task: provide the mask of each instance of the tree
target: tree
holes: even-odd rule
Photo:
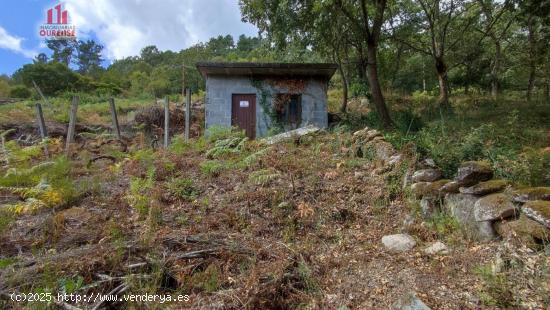
[[[37,55],[33,61],[33,62],[38,63],[47,63],[48,61],[48,57],[45,53],[41,53]]]
[[[245,56],[260,45],[260,39],[256,37],[248,37],[243,34],[239,36],[236,47],[237,51],[239,52],[241,56]]]
[[[156,46],[152,45],[151,46],[147,46],[142,49],[140,54],[141,60],[152,66],[156,66],[160,64],[162,60],[161,57],[161,53]]]
[[[23,84],[29,88],[33,88],[33,80],[38,84],[45,95],[54,95],[61,91],[72,90],[76,89],[79,84],[79,75],[70,70],[66,65],[58,62],[53,62],[51,63],[41,63],[27,64],[16,71],[13,75],[13,80],[18,84]]]
[[[439,88],[439,97],[438,101],[441,107],[449,108],[449,97],[450,89],[448,77],[449,66],[448,61],[448,54],[453,52],[462,42],[466,33],[474,21],[476,16],[467,15],[471,7],[463,0],[414,0],[414,2],[404,1],[402,13],[399,17],[399,23],[395,26],[393,37],[415,51],[428,55],[432,58],[435,68],[438,80]]]
[[[390,117],[381,88],[379,80],[377,54],[381,36],[382,27],[385,21],[385,11],[387,7],[387,0],[373,0],[369,1],[365,0],[355,1],[336,0],[335,5],[345,16],[348,20],[350,24],[355,30],[356,36],[366,43],[367,61],[366,65],[367,75],[374,104],[384,127],[388,128],[393,126],[393,122]]]
[[[234,41],[232,36],[231,35],[221,36],[221,35],[215,38],[212,38],[207,42],[206,47],[212,52],[214,56],[224,56],[228,54],[234,47]]]
[[[169,69],[166,65],[155,67],[151,73],[147,87],[148,90],[152,93],[155,98],[161,97],[168,94],[170,90],[170,80],[168,79]]]
[[[83,41],[79,40],[76,48],[77,54],[75,63],[78,67],[78,71],[82,74],[88,74],[100,67],[103,60],[101,53],[104,47],[92,40]]]
[[[76,47],[76,41],[70,40],[47,40],[46,43],[48,48],[54,52],[51,57],[53,61],[61,63],[67,66],[71,63],[72,57]]]
[[[535,86],[535,82],[537,70],[537,65],[542,62],[545,52],[548,52],[548,39],[550,31],[550,4],[548,1],[540,0],[527,0],[523,1],[518,1],[518,5],[520,22],[527,33],[527,49],[528,55],[527,59],[529,72],[526,94],[527,100],[530,101],[532,97],[533,90]]]
[[[511,4],[508,0],[503,3],[499,3],[492,0],[477,0],[484,18],[482,19],[483,27],[480,31],[491,40],[494,49],[491,64],[491,70],[490,74],[491,82],[491,96],[496,100],[499,94],[500,77],[502,62],[502,45],[505,38],[508,34],[514,20],[511,9]]]
[[[271,1],[263,0],[241,0],[240,5],[243,19],[256,25],[262,33],[267,33],[267,39],[280,49],[284,49],[291,44],[299,45],[303,51],[312,46],[319,48],[321,46],[328,47],[322,36],[317,34],[326,27],[335,27],[329,20],[320,18],[336,11],[345,22],[351,38],[350,42],[358,56],[359,69],[358,74],[362,77],[366,72],[375,107],[384,127],[392,127],[393,123],[390,117],[382,92],[379,80],[377,62],[377,50],[380,42],[382,25],[386,19],[386,0],[333,0],[320,2],[293,0],[275,0]]]

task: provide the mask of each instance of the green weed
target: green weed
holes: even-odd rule
[[[227,169],[227,165],[223,162],[218,160],[208,160],[203,162],[199,165],[199,166],[202,173],[208,176],[218,176],[223,170]]]
[[[188,178],[173,178],[167,185],[168,190],[171,195],[179,199],[190,201],[196,199],[199,193],[198,189],[195,186],[192,179]]]

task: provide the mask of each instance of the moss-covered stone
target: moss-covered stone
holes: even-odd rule
[[[505,180],[488,180],[490,181],[481,182],[475,185],[468,187],[461,187],[460,190],[461,193],[477,195],[485,195],[493,193],[502,191],[509,183]]]
[[[535,200],[543,200],[550,201],[550,187],[533,187],[529,188],[520,189],[515,191],[513,199],[515,202],[524,203],[528,201]]]
[[[522,211],[526,216],[535,221],[549,228],[550,228],[550,201],[536,200],[534,201],[529,201],[522,206]]]
[[[476,201],[474,209],[474,214],[476,221],[491,221],[500,220],[515,216],[517,212],[515,205],[513,204],[508,195],[501,193],[496,193],[481,198]]]
[[[415,171],[412,177],[413,182],[432,182],[442,178],[442,174],[441,170],[437,169],[423,169]]]
[[[411,185],[411,190],[415,197],[419,199],[426,196],[437,198],[441,195],[440,189],[451,180],[444,179],[433,182],[418,182]]]
[[[459,183],[456,181],[450,181],[440,188],[440,192],[443,193],[459,193],[460,183]]]
[[[463,186],[471,186],[479,182],[484,181],[490,180],[493,176],[493,171],[491,166],[488,162],[484,161],[470,161],[462,163],[458,170],[456,180]]]
[[[495,224],[495,229],[499,235],[505,238],[518,238],[529,247],[533,248],[538,247],[539,244],[544,243],[550,243],[550,229],[522,215],[518,220],[500,222]]]

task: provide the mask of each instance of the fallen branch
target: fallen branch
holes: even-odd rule
[[[88,165],[90,165],[96,161],[103,159],[107,159],[112,161],[113,163],[116,162],[116,158],[114,156],[108,155],[101,155],[99,156],[93,157],[93,158],[89,160]]]
[[[177,259],[183,259],[202,258],[211,255],[215,253],[220,249],[216,248],[210,248],[212,249],[208,249],[193,251],[179,254],[175,254],[172,258]]]

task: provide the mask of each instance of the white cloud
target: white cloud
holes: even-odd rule
[[[77,26],[78,36],[85,36],[93,33],[104,44],[107,58],[112,59],[118,59],[128,56],[138,55],[141,49],[148,45],[155,45],[161,50],[171,50],[176,51],[201,41],[205,41],[214,36],[232,34],[235,38],[241,34],[253,35],[257,33],[255,26],[241,22],[239,9],[237,0],[98,0],[94,1],[84,0],[65,0],[66,6],[73,23]]]
[[[4,28],[0,26],[0,48],[7,49],[23,55],[28,58],[32,58],[38,54],[38,51],[26,49],[22,47],[22,43],[24,39],[16,36],[10,35]]]

